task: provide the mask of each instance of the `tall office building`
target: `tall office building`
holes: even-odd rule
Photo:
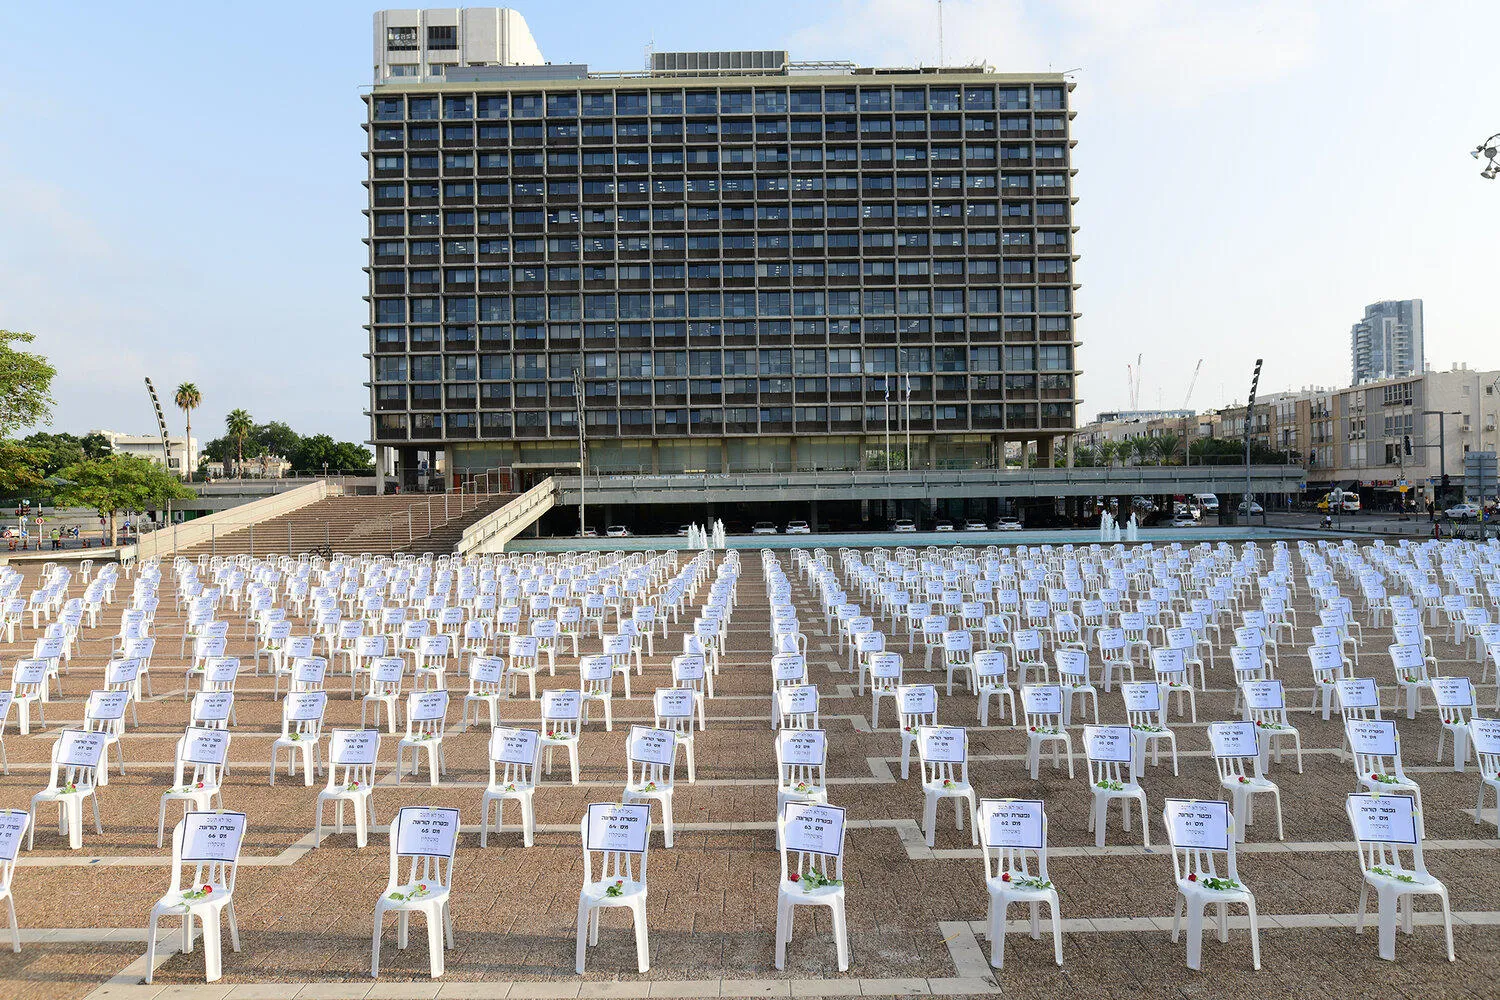
[[[409,82],[441,80],[454,69],[479,66],[506,65],[539,65],[544,59],[521,14],[508,8],[449,8],[445,9],[413,9],[377,11],[374,16],[374,78],[377,83],[395,78]]]
[[[1043,462],[1077,427],[1069,82],[1059,74],[1001,74],[984,67],[869,69],[842,62],[794,63],[784,51],[654,53],[648,71],[595,74],[578,65],[451,67],[439,82],[380,77],[367,97],[372,444],[408,480],[424,464],[457,473],[504,466],[577,468],[580,412],[592,471],[633,472],[884,469],[917,468],[996,467],[1017,441]]]
[[[1392,378],[1421,373],[1425,367],[1423,335],[1423,303],[1421,299],[1379,302],[1366,306],[1363,318],[1351,327],[1352,386],[1374,380]]]

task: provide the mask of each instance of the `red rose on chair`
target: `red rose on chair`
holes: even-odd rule
[[[211,885],[205,884],[202,888],[203,894],[211,894],[213,890]]]
[[[1195,882],[1197,881],[1197,877],[1196,873],[1190,873],[1187,880]]]
[[[788,875],[789,880],[794,882],[799,881],[800,877],[798,873],[794,872]]]
[[[1011,876],[1009,872],[1002,873],[1002,881],[1007,882],[1011,882]]]

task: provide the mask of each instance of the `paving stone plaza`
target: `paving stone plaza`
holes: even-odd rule
[[[1389,996],[1492,997],[1500,962],[1500,853],[1492,796],[1476,824],[1475,801],[1497,758],[1469,758],[1458,772],[1428,677],[1469,677],[1479,717],[1494,717],[1496,656],[1481,623],[1495,620],[1500,545],[1263,541],[1185,546],[969,547],[520,555],[398,561],[383,558],[170,560],[111,571],[100,565],[20,563],[0,570],[0,590],[26,608],[0,625],[15,700],[4,719],[0,809],[25,810],[44,787],[60,732],[85,727],[85,702],[123,650],[124,617],[155,594],[148,692],[131,701],[96,795],[102,835],[85,801],[79,849],[58,828],[56,805],[41,803],[11,876],[20,950],[0,949],[0,997],[412,997],[981,995],[1110,997]],[[1193,709],[1167,681],[1165,722],[1177,745],[1140,769],[1150,847],[1132,807],[1129,832],[1112,804],[1100,847],[1088,820],[1097,790],[1084,750],[1093,704],[1067,695],[1074,776],[1044,748],[1035,780],[1027,758],[1036,719],[1019,723],[990,695],[985,726],[966,656],[949,681],[943,635],[910,618],[897,595],[951,604],[947,632],[968,631],[974,651],[1004,650],[1017,708],[1028,628],[1037,627],[1042,648],[1028,683],[1056,685],[1069,648],[1083,648],[1100,724],[1128,725],[1120,669],[1105,670],[1100,634],[1146,613],[1143,638],[1126,644],[1137,682],[1153,681],[1153,653],[1208,600],[1184,660]],[[495,655],[503,674],[522,668],[508,638],[577,601],[582,620],[577,655],[565,634],[534,676],[538,692],[581,688],[580,671],[640,605],[658,609],[639,661],[624,657],[632,698],[614,669],[609,730],[595,704],[581,732],[577,781],[561,746],[534,791],[534,844],[525,847],[514,802],[481,847],[481,798],[490,782],[490,717],[464,709],[475,659]],[[1269,795],[1259,796],[1235,860],[1259,912],[1259,971],[1243,909],[1230,913],[1227,943],[1205,921],[1200,971],[1188,969],[1185,940],[1171,941],[1176,887],[1165,800],[1226,800],[1207,724],[1246,719],[1234,667],[1257,637],[1262,678],[1278,679],[1302,748],[1268,756],[1263,776],[1279,788],[1284,839]],[[902,720],[888,691],[875,726],[871,642],[851,636],[848,623],[866,615],[900,661],[902,684],[936,686],[936,724],[967,729],[967,780],[978,797],[1045,803],[1047,872],[1061,905],[1061,966],[1045,909],[1034,939],[1025,906],[1011,905],[1002,968],[991,966],[985,855],[944,798],[929,843],[919,754],[902,778]],[[707,613],[703,636],[713,685],[694,739],[694,781],[678,753],[672,791],[672,847],[665,846],[660,805],[652,803],[645,910],[650,969],[642,973],[628,913],[607,909],[582,974],[574,971],[585,858],[579,828],[590,804],[622,801],[632,726],[654,726],[653,692],[685,682],[672,664]],[[209,984],[202,936],[183,954],[180,915],[163,917],[153,964],[146,959],[149,914],[172,884],[172,836],[184,806],[168,804],[165,846],[157,847],[159,809],[204,671],[192,671],[197,659],[238,658],[222,808],[246,816],[232,896],[240,950],[222,928],[222,977]],[[1394,962],[1380,958],[1373,891],[1364,933],[1354,933],[1364,877],[1345,798],[1362,790],[1339,708],[1316,711],[1315,662],[1373,681],[1400,738],[1400,773],[1421,788],[1416,818],[1426,871],[1447,888],[1456,961],[1449,962],[1437,897],[1418,896],[1412,934],[1396,934]],[[843,810],[842,880],[849,960],[842,972],[829,908],[799,905],[781,969],[776,960],[778,894],[806,892],[784,878],[777,831],[779,772],[772,660],[797,644],[805,636],[805,674],[826,740],[826,803]],[[393,917],[384,921],[378,980],[370,978],[372,918],[393,867],[387,827],[403,806],[458,810],[460,823],[449,888],[452,942],[434,979],[425,917],[413,917],[404,949]],[[314,824],[328,775],[269,774],[291,683],[327,693],[319,750],[326,766],[332,731],[381,727],[368,842]],[[440,780],[396,771],[405,718],[390,732],[383,705],[367,705],[373,675],[349,676],[354,636],[389,633],[405,661],[403,694],[447,684]],[[98,597],[66,644],[45,704],[28,703],[30,734],[19,733],[25,672],[48,628]],[[554,732],[524,677],[496,703],[500,726]],[[381,613],[399,605],[455,638],[447,657],[432,657]],[[321,684],[271,648],[302,635],[328,663]],[[1415,615],[1418,680],[1402,685],[1391,649]],[[209,620],[228,623],[223,650],[197,642]],[[273,639],[271,608],[284,610],[291,638]],[[552,608],[532,600],[572,575]],[[1323,625],[1347,598],[1351,625]],[[327,610],[362,627],[336,634]],[[1080,647],[1071,646],[1068,615],[1079,616]]]

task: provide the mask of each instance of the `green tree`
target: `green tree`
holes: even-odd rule
[[[250,438],[260,450],[260,454],[276,455],[291,460],[303,438],[284,422],[272,421],[265,424],[255,426]]]
[[[195,468],[192,451],[191,411],[201,405],[202,397],[201,392],[193,382],[183,382],[177,387],[174,394],[174,402],[176,406],[184,411],[186,423],[187,452],[184,465],[185,471],[190,479]]]
[[[0,495],[13,495],[38,489],[43,484],[45,456],[37,450],[19,442],[0,439]]]
[[[141,511],[164,508],[169,500],[193,498],[196,494],[158,464],[144,458],[125,455],[113,455],[100,459],[84,460],[62,470],[57,477],[56,500],[58,504],[91,507],[109,518],[110,545],[116,544],[116,516],[121,512]]]
[[[1177,459],[1182,443],[1182,437],[1174,431],[1163,431],[1156,440],[1158,452],[1158,464],[1173,464]]]
[[[226,427],[229,436],[235,444],[236,464],[236,475],[243,475],[243,451],[246,440],[252,433],[254,429],[253,419],[248,412],[243,409],[237,408],[229,412],[226,418]]]
[[[110,441],[104,434],[97,432],[92,432],[80,438],[80,445],[86,458],[95,459],[102,458],[113,453],[113,447]]]
[[[36,432],[21,440],[21,444],[32,449],[40,456],[42,465],[42,475],[47,476],[53,475],[61,469],[82,460],[85,456],[81,440],[72,434],[63,433]]]
[[[50,394],[50,385],[57,372],[44,356],[17,349],[12,344],[30,344],[35,338],[29,333],[0,329],[0,437],[8,436],[13,431],[36,424],[50,422],[53,399]]]
[[[337,442],[330,435],[320,434],[302,438],[296,453],[290,456],[294,472],[315,475],[322,475],[325,462],[329,473],[354,473],[365,474],[373,472],[373,460],[368,450],[361,445],[350,442]]]

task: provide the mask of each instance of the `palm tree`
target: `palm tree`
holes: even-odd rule
[[[242,475],[243,463],[243,448],[245,440],[252,431],[254,426],[253,419],[247,411],[238,408],[229,412],[226,418],[226,428],[230,437],[235,440],[237,449],[237,473]]]
[[[1100,442],[1096,450],[1100,464],[1106,467],[1111,467],[1119,452],[1118,442],[1107,439]]]
[[[186,422],[186,471],[188,480],[191,481],[194,470],[192,450],[191,417],[191,411],[201,405],[201,393],[194,383],[184,382],[177,387],[174,396],[175,405],[184,411]]]

